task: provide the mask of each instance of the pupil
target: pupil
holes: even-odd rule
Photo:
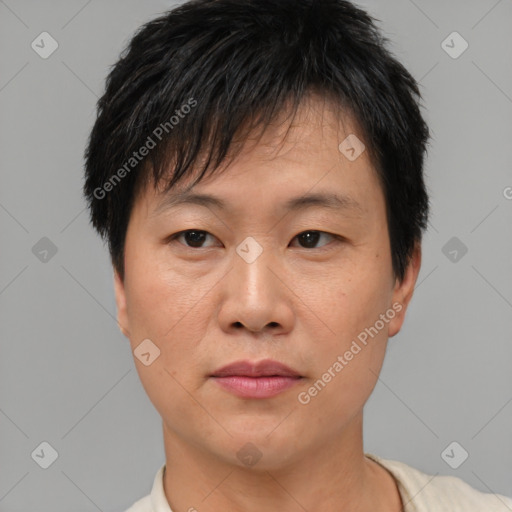
[[[300,235],[301,242],[305,242],[305,243],[308,247],[316,245],[317,242],[320,235],[318,232],[307,232]]]
[[[301,242],[301,243],[307,247],[314,247],[318,242],[320,234],[319,232],[315,232],[306,232],[298,236]],[[188,243],[193,246],[200,246],[204,241],[205,233],[201,231],[189,231],[185,233],[185,237]]]
[[[201,245],[201,243],[205,240],[203,240],[205,235],[203,232],[197,231],[190,231],[185,234],[188,243],[192,245],[196,244]]]

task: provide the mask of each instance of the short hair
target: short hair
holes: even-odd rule
[[[108,243],[113,266],[124,279],[124,247],[129,218],[138,191],[149,181],[167,191],[195,169],[201,169],[195,183],[239,153],[242,141],[257,126],[263,132],[279,114],[290,111],[294,114],[309,94],[316,93],[328,100],[342,113],[350,114],[359,128],[384,194],[394,276],[402,281],[416,242],[420,242],[428,219],[429,201],[423,178],[423,165],[429,131],[420,111],[421,97],[417,82],[386,47],[388,42],[375,25],[377,20],[349,2],[341,0],[193,0],[182,4],[140,27],[109,72],[104,93],[97,102],[97,115],[85,152],[85,176],[84,191],[93,225]]]

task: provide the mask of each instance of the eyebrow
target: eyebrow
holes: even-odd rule
[[[288,200],[278,209],[287,213],[289,212],[303,210],[313,207],[318,207],[332,210],[345,211],[349,211],[361,215],[365,212],[364,208],[353,198],[349,196],[337,194],[330,192],[318,192],[316,193],[308,193]],[[185,204],[194,204],[220,210],[229,210],[228,204],[220,198],[209,194],[189,192],[185,192],[177,195],[167,195],[158,205],[154,210],[151,216],[155,216],[174,207]]]

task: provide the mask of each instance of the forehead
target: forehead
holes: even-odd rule
[[[301,105],[293,119],[287,111],[272,121],[263,133],[251,132],[242,142],[241,149],[234,160],[205,175],[198,183],[193,184],[199,173],[193,171],[169,190],[166,186],[165,180],[148,192],[148,215],[153,216],[179,205],[199,205],[226,210],[231,204],[249,202],[263,196],[274,202],[279,201],[285,209],[291,210],[313,205],[342,208],[355,214],[364,212],[365,208],[357,198],[363,192],[362,188],[377,187],[376,174],[363,141],[363,136],[351,114],[340,115],[340,110],[322,98],[312,97]],[[360,141],[359,151],[364,148],[356,159],[350,159],[351,152],[346,153],[348,139],[348,146]]]

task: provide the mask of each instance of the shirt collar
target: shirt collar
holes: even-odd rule
[[[166,497],[163,484],[164,479],[165,467],[164,463],[158,471],[155,477],[151,493],[151,508],[152,512],[172,512],[172,511]]]
[[[413,498],[406,487],[404,486],[399,469],[394,467],[386,460],[373,454],[365,453],[365,456],[373,460],[387,470],[393,477],[397,484],[404,506],[404,512],[415,512],[416,508],[412,501]],[[152,512],[173,512],[167,500],[164,490],[163,481],[164,483],[165,465],[164,463],[156,474],[151,493],[151,506]]]

